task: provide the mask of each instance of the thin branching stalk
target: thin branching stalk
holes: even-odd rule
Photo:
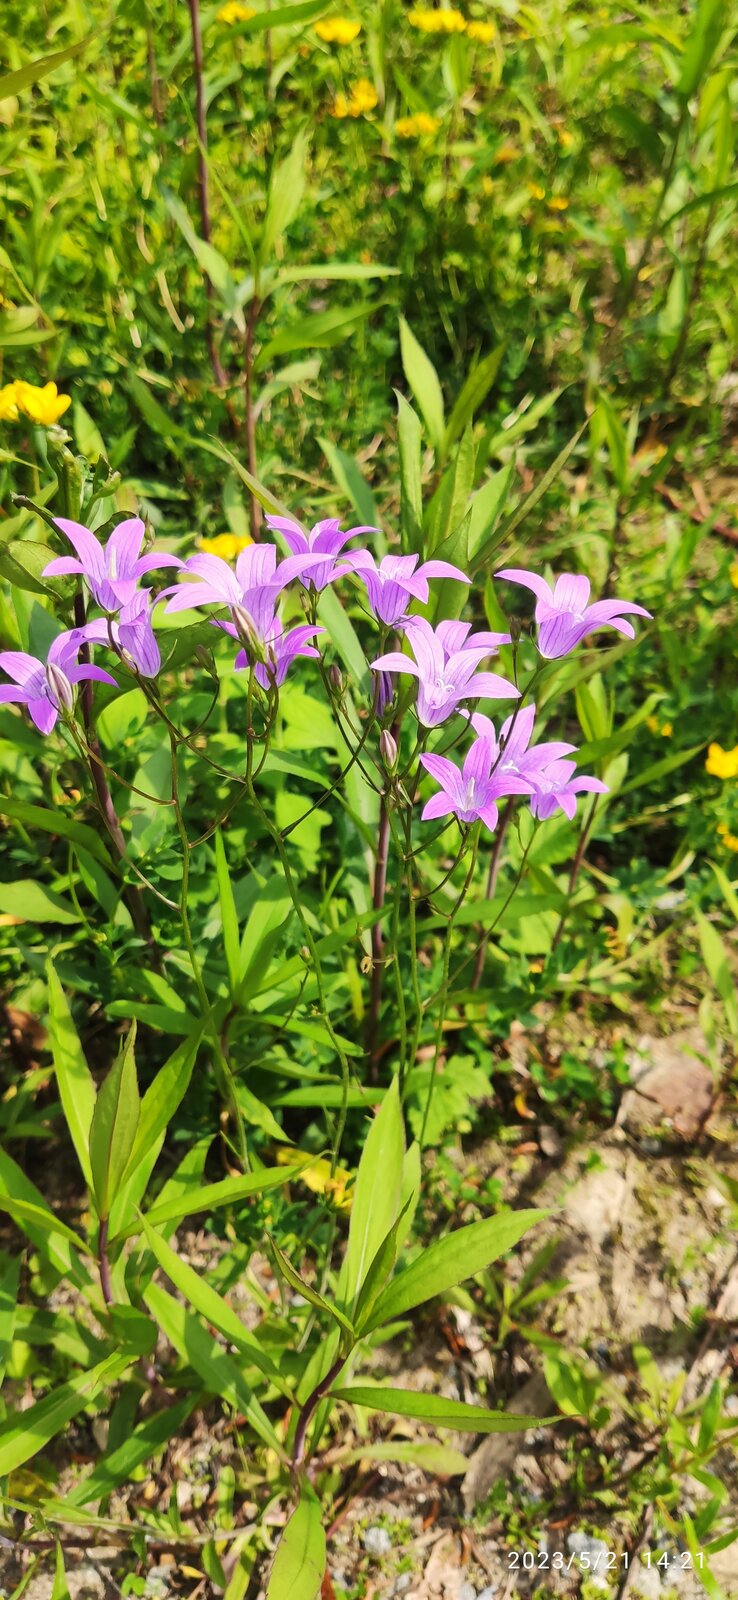
[[[205,94],[202,41],[199,0],[189,0],[195,85],[197,131],[198,135],[198,189],[202,239],[208,244],[211,240],[211,226],[207,154],[207,112]],[[207,319],[207,335],[209,356],[216,383],[219,387],[225,387],[228,380],[218,352],[212,318],[212,304],[214,296],[214,289],[211,279],[206,275],[205,282],[208,302]]]
[[[552,953],[557,947],[563,935],[571,908],[571,903],[583,862],[586,848],[597,809],[598,797],[594,796],[590,805],[581,830],[577,847],[571,868],[567,890],[567,900],[566,905],[560,916],[558,924],[553,937],[551,948]]]
[[[110,1264],[108,1253],[108,1245],[109,1223],[107,1218],[102,1218],[99,1223],[98,1236],[98,1262],[100,1283],[101,1289],[106,1306],[110,1306],[115,1302],[112,1288]]]
[[[244,379],[246,435],[248,469],[252,477],[257,477],[256,430],[256,415],[254,402],[253,385],[254,338],[261,303],[255,293],[250,303],[247,315],[244,339]],[[251,536],[254,541],[259,540],[262,518],[262,510],[256,496],[251,494],[249,511]]]
[[[471,850],[471,858],[463,886],[448,917],[444,941],[442,984],[438,992],[439,1010],[433,1058],[431,1064],[429,1081],[419,1141],[422,1149],[425,1142],[426,1131],[431,1109],[443,1039],[443,1031],[449,986],[451,946],[455,922],[472,880],[476,863],[478,845],[479,831],[477,827]]]
[[[238,1154],[244,1170],[249,1170],[248,1150],[243,1119],[238,1101],[234,1077],[224,1049],[222,1040],[212,1016],[212,1010],[202,974],[192,934],[188,905],[191,847],[179,796],[178,751],[176,739],[170,730],[171,774],[172,803],[182,850],[182,873],[180,889],[179,913],[184,943],[189,959],[202,1016],[207,1025],[214,1052],[217,1071],[222,1080],[222,1089],[231,1108],[237,1132]]]
[[[514,797],[510,797],[500,820],[490,860],[486,890],[486,898],[491,901],[494,897],[504,844],[514,807]],[[475,965],[470,987],[476,991],[480,986],[484,970],[487,946],[491,931],[487,929],[477,950]]]
[[[320,1401],[329,1390],[345,1363],[346,1356],[338,1356],[324,1377],[315,1387],[302,1406],[294,1438],[292,1454],[292,1466],[294,1471],[299,1471],[304,1459],[308,1426]]]

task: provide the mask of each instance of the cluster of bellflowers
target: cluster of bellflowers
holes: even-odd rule
[[[274,695],[297,660],[320,656],[315,640],[327,631],[316,622],[319,592],[343,577],[360,583],[384,645],[390,634],[404,636],[410,652],[391,648],[369,664],[376,675],[375,712],[381,717],[394,705],[400,677],[416,680],[415,710],[424,745],[430,732],[460,713],[475,736],[460,766],[447,756],[424,751],[419,760],[439,789],[424,805],[423,820],[455,816],[463,826],[480,821],[489,829],[496,828],[501,797],[526,796],[534,816],[544,820],[560,810],[573,819],[579,794],[606,792],[600,779],[577,772],[574,747],[561,741],[533,744],[536,711],[514,683],[484,666],[512,635],[473,630],[471,624],[451,619],[432,624],[410,610],[413,602],[428,603],[430,579],[450,580],[469,585],[470,577],[449,562],[410,554],[375,557],[367,548],[348,548],[356,538],[379,531],[362,525],[342,532],[337,519],[321,520],[306,534],[293,519],[269,515],[267,525],[282,537],[291,554],[283,558],[274,542],[253,543],[239,554],[234,568],[215,554],[197,553],[186,560],[157,550],[142,554],[145,529],[141,518],[127,518],[112,531],[105,545],[84,525],[63,517],[54,520],[74,552],[50,561],[45,577],[80,576],[100,614],[54,640],[45,662],[21,651],[0,652],[0,668],[12,682],[0,686],[0,701],[23,704],[37,729],[45,735],[73,712],[77,684],[95,681],[116,685],[113,675],[90,661],[92,646],[108,651],[142,679],[156,679],[162,662],[152,620],[156,605],[171,613],[218,609],[211,622],[239,643],[235,668],[250,670],[263,691]],[[590,603],[590,584],[583,575],[561,574],[552,587],[535,572],[504,568],[495,576],[532,591],[535,598],[535,643],[541,659],[562,659],[597,629],[609,628],[633,639],[630,615],[651,616],[641,605],[614,599]],[[306,622],[286,628],[280,609],[289,584],[300,587]],[[176,567],[182,580],[156,593],[140,582],[148,573]],[[498,729],[479,705],[491,701],[520,702]],[[386,728],[382,740],[385,758],[394,741]]]

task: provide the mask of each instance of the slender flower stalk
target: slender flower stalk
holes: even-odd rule
[[[473,878],[478,848],[479,829],[477,826],[471,847],[471,858],[463,886],[448,917],[444,940],[442,981],[438,993],[439,1005],[434,1052],[430,1070],[428,1089],[424,1110],[419,1141],[422,1150],[424,1146],[427,1127],[432,1105],[439,1062],[443,1040],[443,1030],[449,986],[451,947],[455,922]]]

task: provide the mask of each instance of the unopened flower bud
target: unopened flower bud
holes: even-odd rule
[[[49,662],[46,669],[47,682],[52,701],[60,711],[72,711],[74,703],[74,690],[68,678],[58,665]]]
[[[334,691],[339,695],[343,692],[344,685],[343,676],[340,669],[335,662],[329,668],[328,676],[330,684]]]
[[[522,620],[516,616],[511,616],[508,621],[508,625],[512,644],[516,645],[520,639],[524,631],[524,626]]]
[[[217,674],[214,657],[212,651],[200,643],[195,650],[195,658],[199,665],[207,674],[213,678],[217,678]]]
[[[385,729],[381,731],[379,743],[381,756],[387,770],[392,773],[396,770],[398,762],[398,747],[395,739],[389,730]]]
[[[265,659],[264,647],[252,616],[243,606],[237,604],[232,607],[232,616],[240,638],[250,655],[257,662],[264,663]]]

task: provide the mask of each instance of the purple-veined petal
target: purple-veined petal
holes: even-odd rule
[[[371,670],[382,672],[396,672],[407,673],[420,679],[422,674],[418,664],[410,657],[400,652],[388,652],[370,664]]]
[[[139,556],[145,532],[144,522],[138,517],[132,517],[118,524],[109,537],[105,552],[106,572],[111,583],[131,576],[132,569]]]
[[[103,682],[117,687],[117,681],[105,670],[96,666],[82,664],[67,669],[66,675],[70,683],[89,681]]]
[[[455,808],[450,798],[445,791],[441,791],[429,799],[424,806],[421,815],[423,821],[442,818],[454,814]]]
[[[573,777],[568,787],[577,793],[581,792],[596,793],[609,793],[608,787],[600,780],[594,777],[586,775]]]
[[[472,580],[456,566],[443,560],[431,559],[422,564],[418,570],[425,578],[448,578],[469,584]]]
[[[172,613],[192,610],[204,605],[215,605],[222,606],[229,603],[224,597],[222,593],[209,584],[196,582],[191,584],[184,584],[177,587],[165,608],[167,613]]]
[[[67,537],[78,555],[86,574],[99,580],[104,576],[106,566],[103,548],[94,534],[82,524],[68,518],[54,517],[55,524]]]
[[[25,703],[28,699],[28,690],[18,685],[0,685],[0,703]]]
[[[525,569],[502,569],[495,574],[496,578],[515,583],[527,588],[535,594],[538,599],[553,604],[553,595],[550,585],[540,576]]]
[[[634,603],[614,599],[595,602],[588,608],[584,620],[588,621],[591,627],[613,622],[620,617],[630,615],[637,615],[642,616],[650,620],[653,615],[643,607]]]
[[[480,809],[479,816],[489,830],[494,831],[497,826],[499,818],[498,808],[493,802],[489,802]]]
[[[236,563],[236,579],[241,590],[245,591],[274,583],[277,568],[278,552],[276,545],[268,542],[257,544],[251,544],[239,553]]]
[[[42,572],[42,576],[60,577],[84,573],[85,569],[83,563],[75,557],[62,556],[54,559],[46,565]]]
[[[461,651],[470,632],[471,624],[456,620],[444,619],[436,626],[436,633],[448,658]]]
[[[583,622],[577,623],[572,621],[570,617],[552,611],[544,619],[539,621],[537,644],[538,651],[546,659],[558,659],[566,655],[582,641],[590,630],[588,624]]]
[[[0,653],[0,668],[18,684],[25,685],[39,672],[43,673],[43,663],[38,659],[25,652],[17,651],[5,651]]]
[[[482,671],[475,674],[471,679],[459,692],[459,698],[464,699],[478,698],[483,699],[520,699],[520,691],[511,683],[500,675]]]
[[[588,605],[591,589],[590,581],[583,575],[563,573],[556,580],[553,592],[553,606],[557,609],[563,611],[570,611],[581,614]]]
[[[134,564],[131,575],[137,579],[149,572],[164,568],[175,568],[184,569],[185,563],[181,558],[170,552],[161,552],[154,550],[140,557]]]
[[[409,620],[405,630],[420,670],[420,675],[426,682],[430,683],[441,679],[444,673],[445,657],[443,646],[426,619],[417,617]]]
[[[494,751],[492,743],[488,738],[479,737],[470,747],[464,760],[462,772],[464,784],[474,780],[488,780]]]
[[[241,585],[229,565],[220,557],[206,553],[198,553],[188,558],[184,565],[184,570],[203,580],[208,586],[219,594],[222,603],[230,604],[238,603],[241,595]]]
[[[57,708],[48,698],[40,696],[28,701],[28,711],[31,718],[38,730],[45,735],[53,730],[59,715]]]
[[[440,786],[453,796],[457,796],[460,792],[460,775],[458,767],[449,758],[433,753],[427,753],[420,756],[421,764]]]

